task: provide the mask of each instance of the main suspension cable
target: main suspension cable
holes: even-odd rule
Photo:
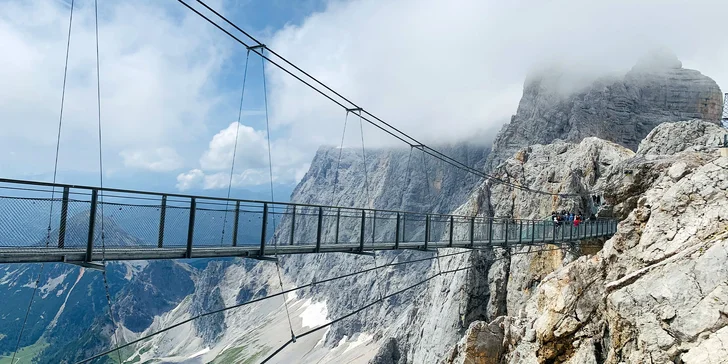
[[[77,362],[74,364],[80,364],[85,363],[146,340],[198,319],[204,317],[231,310],[284,295],[320,284],[331,282],[367,273],[375,268],[369,268],[363,270],[345,274],[340,276],[330,278],[319,281],[315,281],[283,291],[234,305],[206,312],[186,319],[162,329],[126,343],[117,348],[108,350]],[[378,267],[377,269],[381,269],[393,266],[405,265],[432,260],[437,258],[433,256],[422,258],[398,262],[393,262],[399,256],[395,256],[389,263]],[[489,248],[467,248],[467,250],[451,253],[441,255],[440,258],[467,254],[474,250],[484,250]],[[547,248],[528,252],[519,252],[510,254],[512,255],[532,254],[560,250],[563,248]],[[495,262],[504,259],[508,257],[502,257],[492,260]],[[443,272],[444,275],[449,272]]]
[[[266,296],[237,304],[206,312],[189,318],[144,336],[128,342],[115,349],[111,349],[82,360],[76,363],[77,364],[88,362],[111,353],[117,350],[123,349],[168,331],[185,324],[210,315],[231,310],[252,304],[288,294],[316,285],[340,280],[371,272],[375,268],[368,268],[363,270],[317,281],[315,280],[309,283]],[[378,267],[377,269],[382,269],[387,267],[412,264],[435,259],[434,257],[429,257],[397,262],[393,262],[399,256],[397,255],[387,264]],[[454,256],[468,253],[469,249],[458,252],[442,256]]]
[[[177,1],[236,41],[261,56],[270,63],[277,67],[297,80],[344,109],[361,109],[368,117],[362,116],[362,119],[393,137],[409,145],[414,146],[428,154],[460,169],[476,175],[487,180],[526,192],[551,196],[572,197],[581,197],[592,193],[595,191],[588,191],[582,194],[576,193],[562,194],[531,188],[510,182],[471,167],[433,148],[426,145],[395,127],[368,111],[363,109],[328,86],[264,45],[242,29],[201,0],[196,1],[202,5],[222,20],[254,41],[257,45],[251,46],[182,0]],[[343,102],[336,99],[285,67],[264,55],[258,48],[267,49],[272,54],[333,94],[340,98]],[[353,105],[353,108],[345,104]]]
[[[248,65],[250,50],[247,50],[246,55],[244,71],[241,94],[239,109],[236,126],[235,136],[235,140],[231,164],[229,183],[228,185],[226,201],[226,205],[223,222],[220,246],[222,247],[224,240],[226,223],[227,223],[228,208],[231,191],[236,155],[239,136],[239,129],[241,121],[244,97],[244,94],[247,76]]]
[[[415,288],[424,284],[435,278],[440,277],[444,274],[455,273],[464,270],[469,270],[473,266],[468,266],[466,267],[462,267],[455,269],[437,273],[431,276],[411,285],[387,295],[377,300],[374,300],[344,315],[318,327],[309,330],[299,335],[299,338],[303,337],[328,327],[334,324],[357,314],[371,307],[376,304]],[[290,340],[283,344],[262,361],[261,364],[266,363],[285,348],[294,342]]]

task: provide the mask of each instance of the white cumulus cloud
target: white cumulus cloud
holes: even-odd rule
[[[258,130],[246,125],[233,122],[226,128],[222,130],[212,137],[207,150],[203,152],[199,162],[199,167],[178,175],[177,180],[177,189],[184,190],[194,188],[212,189],[227,188],[230,184],[234,187],[240,187],[264,184],[270,182],[270,175],[272,171],[274,183],[283,183],[287,184],[299,181],[308,169],[310,156],[298,149],[295,141],[282,138],[270,141],[272,170],[270,170],[268,156],[268,143],[265,131]],[[235,166],[231,177],[232,160],[235,154]]]
[[[167,150],[184,145],[186,154],[197,144],[198,153],[205,147],[198,138],[205,137],[206,123],[221,94],[214,91],[213,79],[229,55],[228,43],[210,42],[215,32],[200,19],[180,7],[161,2],[129,1],[99,2],[99,19],[101,110],[105,167],[116,170],[124,165],[155,170],[179,168],[179,160]],[[0,81],[0,122],[3,130],[0,134],[0,166],[5,176],[48,173],[52,169],[58,125],[70,6],[64,1],[40,0],[36,1],[0,1]],[[75,1],[71,38],[59,165],[61,176],[66,171],[95,171],[98,166],[98,142],[96,88],[96,54],[94,32],[93,1]]]
[[[441,0],[354,0],[330,2],[324,11],[312,14],[301,24],[290,25],[275,33],[267,45],[362,107],[426,143],[446,142],[478,135],[483,140],[493,138],[501,125],[516,112],[524,81],[530,71],[558,64],[591,78],[602,74],[626,72],[646,52],[656,47],[668,47],[679,56],[685,67],[695,68],[712,77],[724,88],[728,87],[728,71],[723,64],[728,52],[728,42],[724,41],[724,14],[728,13],[728,2],[707,0],[685,1],[672,0],[610,1],[558,0],[553,1]],[[275,67],[269,66],[271,118],[276,130],[286,130],[310,156],[319,144],[339,144],[345,115],[342,109]],[[393,138],[364,125],[365,145],[370,146],[402,144]],[[345,146],[360,147],[358,127],[350,117]]]

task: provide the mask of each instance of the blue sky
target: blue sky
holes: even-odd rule
[[[212,0],[208,3],[275,50],[354,101],[426,143],[446,143],[465,139],[487,142],[516,110],[528,72],[556,65],[577,73],[585,79],[627,72],[640,56],[653,47],[670,47],[687,67],[698,69],[725,87],[728,77],[724,64],[728,51],[721,26],[728,4],[704,0],[688,3],[670,0],[584,2],[575,0],[501,2],[494,0],[301,0]],[[105,186],[221,195],[227,191],[246,50],[173,0],[100,1],[100,54]],[[69,11],[67,0],[0,0],[0,128],[0,177],[48,181],[52,176]],[[305,172],[318,146],[340,144],[345,112],[279,70],[266,66],[275,189],[286,195]],[[93,3],[89,0],[76,0],[58,173],[59,182],[98,185]],[[233,181],[233,196],[268,192],[268,163],[261,60],[251,54]],[[366,147],[395,146],[397,142],[364,124]],[[344,140],[345,147],[361,147],[357,119],[351,119]]]
[[[104,144],[105,182],[108,186],[170,191],[177,189],[176,178],[182,168],[167,168],[159,165],[182,165],[181,159],[197,159],[214,135],[236,121],[246,53],[245,49],[193,15],[177,1],[161,2],[130,1],[128,5],[139,5],[137,9],[124,8],[119,2],[102,2],[100,6],[101,48],[102,121],[105,131]],[[153,49],[170,39],[183,43],[185,37],[173,33],[193,30],[187,37],[195,37],[194,30],[204,33],[198,44],[161,62],[173,62],[179,58],[186,58],[189,66],[175,71],[194,70],[206,62],[205,55],[219,57],[212,67],[202,67],[206,80],[198,80],[196,93],[192,97],[208,94],[205,112],[197,116],[204,120],[196,126],[194,134],[186,136],[185,152],[175,147],[172,157],[164,151],[157,156],[156,167],[142,165],[154,162],[138,152],[121,150],[108,145],[109,133],[107,100],[114,97],[116,102],[131,102],[105,82],[109,71],[103,55],[109,41],[103,38],[110,31],[123,49],[115,52],[117,57],[128,57],[130,62],[139,62],[129,67],[142,74],[126,93],[146,92],[144,83],[155,70],[143,61],[160,62],[160,57],[145,58],[145,48]],[[87,0],[77,0],[75,4],[67,92],[61,142],[58,182],[98,185],[96,126],[93,114],[81,116],[77,108],[88,108],[95,112],[94,85],[95,70],[90,62],[94,47],[91,31],[93,25],[91,15],[93,3]],[[11,1],[0,2],[6,13],[3,37],[27,42],[23,48],[34,48],[33,39],[42,39],[46,44],[20,53],[19,57],[7,56],[11,65],[20,67],[23,55],[51,47],[55,51],[37,62],[54,70],[53,81],[61,81],[66,30],[71,1],[52,0],[38,3]],[[34,131],[42,135],[42,143],[26,135],[26,142],[42,144],[39,148],[29,145],[15,149],[5,142],[3,166],[4,177],[47,181],[52,179],[53,145],[60,109],[61,82],[46,85],[45,113],[35,121],[43,127]],[[266,40],[284,26],[296,26],[313,12],[324,10],[326,3],[318,0],[288,1],[213,1],[207,2],[261,40]],[[241,123],[260,131],[266,129],[263,96],[263,75],[261,59],[253,54],[249,59],[248,71]],[[266,182],[237,187],[232,193],[259,198],[269,194],[269,186]],[[195,184],[186,191],[218,196],[226,191],[224,186],[210,189]],[[31,114],[32,103],[6,119],[2,123],[23,124],[22,113]],[[292,188],[296,180],[285,178],[275,185],[282,199]],[[174,97],[174,83],[154,79],[165,88],[160,92],[173,95],[152,95],[158,99]],[[23,19],[12,21],[12,14],[28,14],[27,19],[42,18],[38,27],[29,26]],[[163,21],[166,29],[146,40],[144,35],[156,26],[151,20]],[[136,18],[139,26],[131,31],[118,24],[130,17]],[[83,124],[87,130],[81,136],[75,125],[83,117],[90,118]],[[145,134],[144,122],[155,122],[150,117],[130,132]],[[80,84],[86,87],[80,98],[74,91]],[[137,163],[125,161],[124,157],[146,159]],[[169,77],[184,78],[184,72],[173,72]],[[111,110],[123,110],[124,105],[114,105]],[[24,96],[31,98],[34,92],[31,88]]]

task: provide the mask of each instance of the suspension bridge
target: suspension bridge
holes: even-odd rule
[[[617,230],[617,221],[612,219],[591,219],[580,224],[557,225],[549,219],[496,218],[427,212],[281,202],[273,201],[273,178],[265,71],[263,77],[268,164],[271,183],[271,201],[250,200],[230,198],[237,146],[237,133],[231,162],[227,198],[121,189],[104,187],[103,175],[101,101],[97,1],[94,2],[99,161],[99,187],[56,183],[74,6],[71,1],[62,93],[52,182],[0,179],[0,263],[45,263],[64,262],[99,269],[102,274],[109,316],[114,328],[111,349],[83,359],[79,364],[112,354],[122,363],[120,350],[202,317],[286,294],[322,282],[316,282],[285,290],[280,276],[279,255],[324,253],[344,253],[374,255],[375,251],[408,249],[426,251],[444,248],[487,249],[539,245],[590,245],[611,237]],[[209,312],[199,314],[139,338],[122,343],[116,332],[117,324],[106,274],[106,261],[209,258],[242,257],[275,261],[280,292]],[[178,0],[185,7],[245,47],[247,51],[238,118],[240,126],[249,56],[253,53],[259,56],[264,67],[267,62],[293,77],[346,111],[346,117],[353,113],[359,118],[364,166],[366,161],[362,123],[366,122],[380,131],[438,161],[491,182],[543,197],[574,198],[581,200],[597,191],[587,191],[581,194],[561,194],[533,189],[512,181],[500,179],[455,159],[423,143],[359,106],[264,45],[242,29],[200,0],[195,8],[186,1]],[[294,332],[285,300],[291,339],[267,356],[266,362],[297,339],[322,329],[381,302],[443,275],[471,269],[467,266],[443,271],[397,291],[387,293],[347,314],[304,332]],[[12,359],[17,354],[38,287],[35,283]],[[332,281],[377,270],[395,264],[411,264],[407,261],[378,266],[374,256],[372,268],[325,280]],[[366,195],[369,200],[369,179],[365,166],[364,172]],[[44,268],[42,264],[36,281],[41,282]],[[241,41],[243,35],[253,42]],[[440,259],[439,251],[436,257],[421,259]],[[345,118],[342,145],[346,131]]]
[[[508,219],[402,211],[208,197],[4,179],[0,179],[0,191],[6,191],[0,198],[0,263],[49,262],[63,262],[87,264],[103,260],[135,260],[234,257],[246,257],[264,259],[283,254],[327,253],[331,252],[362,253],[380,250],[414,249],[423,250],[451,247],[462,248],[479,248],[572,243],[590,239],[609,238],[616,230],[616,220],[602,219],[558,226],[549,220]],[[104,213],[105,234],[102,247],[101,209]],[[51,213],[51,226],[44,225]]]

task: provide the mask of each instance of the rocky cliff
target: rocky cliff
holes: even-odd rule
[[[697,71],[683,68],[681,63],[673,54],[663,51],[655,51],[645,56],[631,70],[621,77],[603,77],[592,82],[574,82],[570,72],[556,69],[535,73],[526,80],[522,97],[516,113],[496,137],[488,165],[492,169],[522,148],[537,144],[547,144],[559,139],[571,142],[578,142],[587,137],[596,137],[615,142],[628,148],[635,150],[641,140],[655,127],[663,122],[680,121],[696,118],[719,124],[723,103],[721,90],[713,80]]]
[[[449,363],[673,363],[722,363],[728,361],[728,282],[728,191],[728,159],[721,157],[713,141],[724,134],[725,130],[709,122],[694,120],[685,122],[663,124],[648,135],[635,154],[605,168],[592,186],[604,190],[605,210],[621,218],[617,233],[597,253],[584,255],[544,276],[526,299],[509,308],[507,314],[489,322],[474,322],[461,340],[442,361]],[[664,137],[668,135],[691,135],[689,139]]]
[[[378,252],[374,255],[322,254],[280,257],[280,273],[273,262],[242,259],[109,264],[111,288],[120,339],[126,343],[199,314],[226,307],[239,306],[175,328],[121,351],[130,362],[257,362],[271,353],[290,338],[289,324],[296,334],[313,329],[373,301],[372,307],[298,340],[277,354],[271,362],[427,363],[565,362],[580,363],[653,361],[718,362],[726,340],[725,199],[726,161],[717,157],[716,146],[724,131],[714,124],[720,114],[720,91],[713,81],[665,56],[643,61],[622,78],[604,78],[585,86],[565,88],[558,74],[535,76],[527,81],[517,114],[498,136],[491,157],[486,146],[459,144],[438,148],[454,158],[512,184],[553,193],[547,196],[480,179],[425,156],[417,149],[358,150],[321,148],[292,197],[293,202],[527,219],[547,218],[553,210],[568,210],[622,218],[617,236],[593,246],[515,247],[504,249]],[[59,264],[47,266],[30,319],[34,324],[20,341],[26,356],[42,362],[74,362],[109,347],[111,331],[99,272]],[[0,307],[0,353],[12,352],[39,266],[17,265],[0,267],[0,292],[9,304]],[[315,220],[300,210],[292,243],[310,243]],[[375,230],[368,219],[365,244],[392,232],[391,222],[377,221]],[[290,218],[275,219],[274,242],[290,244]],[[358,238],[358,218],[342,224],[341,240]],[[304,284],[312,286],[273,299],[241,305]],[[133,244],[136,238],[110,224],[113,233]],[[371,271],[329,283],[326,279],[367,269]],[[323,225],[325,240],[334,235],[331,220]],[[408,229],[408,239],[421,239],[422,230]],[[657,124],[699,117],[704,119],[665,124],[650,132]],[[456,227],[455,236],[463,238],[468,232]],[[402,294],[378,300],[408,287]],[[599,195],[605,203],[596,203],[592,195]]]

